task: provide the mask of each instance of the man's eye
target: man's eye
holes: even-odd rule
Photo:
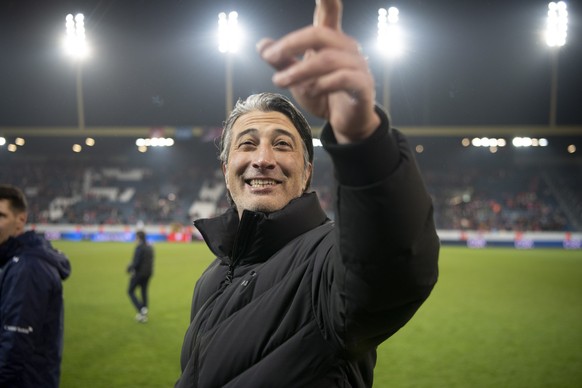
[[[289,142],[281,140],[282,141],[277,141],[275,144],[275,146],[280,147],[291,147],[291,144]]]
[[[246,141],[241,141],[238,145],[239,148],[248,147],[246,148],[254,146],[254,142],[250,140],[244,140]]]

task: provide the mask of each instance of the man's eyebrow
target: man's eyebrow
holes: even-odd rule
[[[295,140],[294,136],[293,135],[289,130],[281,128],[277,128],[276,130],[275,128],[275,132],[280,135],[284,135],[289,137],[294,140]]]
[[[258,129],[254,128],[249,128],[242,131],[236,135],[235,140],[237,140],[246,135],[250,134],[254,134],[258,133]],[[273,131],[278,135],[284,135],[289,137],[294,140],[294,138],[292,132],[286,129],[281,128],[277,128]]]
[[[255,133],[259,131],[255,128],[249,128],[242,131],[236,135],[235,140],[237,140],[246,135],[252,133],[254,134]]]

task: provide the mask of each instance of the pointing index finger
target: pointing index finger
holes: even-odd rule
[[[327,27],[338,30],[341,30],[342,4],[341,0],[316,0],[316,5],[314,15],[314,25]]]

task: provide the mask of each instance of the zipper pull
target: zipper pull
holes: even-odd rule
[[[229,268],[226,277],[225,285],[230,285],[232,282],[234,275],[234,267],[231,263],[229,266]]]

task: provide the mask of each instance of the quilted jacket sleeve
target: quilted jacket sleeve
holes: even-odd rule
[[[321,140],[333,161],[337,183],[335,208],[336,214],[335,244],[328,257],[326,274],[329,293],[327,311],[324,315],[325,324],[330,325],[342,347],[350,351],[363,352],[375,347],[394,333],[410,319],[428,296],[436,282],[438,274],[437,262],[440,245],[433,219],[433,206],[412,153],[404,137],[399,131],[390,128],[386,114],[377,107],[378,114],[382,117],[382,124],[371,137],[359,143],[346,145],[338,145],[329,126],[324,127]]]
[[[1,277],[0,320],[0,386],[8,386],[21,374],[25,364],[30,360],[35,350],[35,344],[42,327],[44,313],[50,293],[50,286],[47,282],[45,277],[39,275],[41,269],[36,260],[28,260],[24,256],[17,261],[7,264]]]

